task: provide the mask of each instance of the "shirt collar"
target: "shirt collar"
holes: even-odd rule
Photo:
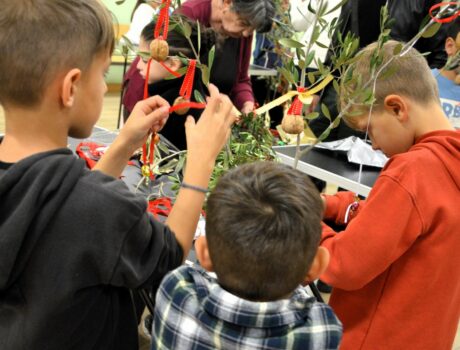
[[[226,291],[218,284],[217,279],[212,277],[204,270],[200,268],[193,271],[192,276],[195,282],[196,289],[198,298],[201,299],[201,304],[206,311],[217,318],[234,324],[239,326],[263,328],[270,328],[282,326],[291,325],[307,317],[310,308],[315,299],[307,294],[306,289],[300,286],[295,290],[290,298],[268,302],[260,302],[248,301]]]

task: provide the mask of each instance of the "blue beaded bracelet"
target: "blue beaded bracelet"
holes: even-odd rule
[[[184,182],[182,182],[180,186],[183,188],[188,189],[189,189],[202,193],[206,194],[210,191],[206,188],[197,186],[188,184]]]

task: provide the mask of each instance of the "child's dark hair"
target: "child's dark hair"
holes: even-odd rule
[[[179,23],[173,28],[175,29],[168,31],[167,40],[169,47],[169,56],[175,56],[181,54],[188,58],[194,59],[196,58],[190,43],[180,29],[179,15],[172,15],[170,19],[172,23]],[[216,44],[216,35],[214,30],[200,26],[200,60],[203,64],[207,64],[208,54],[212,47],[212,46]],[[191,41],[195,50],[198,50],[198,31],[197,24],[184,17],[180,17],[183,23],[188,23],[191,29],[190,41]],[[141,37],[147,42],[154,40],[154,32],[156,21],[152,21],[141,31]]]
[[[460,29],[460,19],[458,16],[456,19],[447,25],[447,35],[448,39],[449,37],[453,39],[454,40],[456,40],[458,33],[459,35]]]
[[[318,191],[306,175],[288,166],[273,162],[258,162],[241,166],[229,172],[222,177],[209,197],[207,204],[207,212],[206,235],[214,270],[222,287],[236,295],[249,300],[262,301],[276,300],[287,296],[303,281],[317,252],[321,233],[321,224],[323,205]]]

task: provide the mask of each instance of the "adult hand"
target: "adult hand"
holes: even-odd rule
[[[248,114],[254,111],[254,109],[255,105],[253,101],[246,101],[241,109],[241,113],[244,114]]]
[[[169,111],[170,105],[166,100],[159,96],[154,96],[137,103],[127,121],[121,130],[119,135],[123,140],[131,145],[136,149],[142,146],[146,140],[150,132],[156,132],[160,131],[166,122],[169,116]]]

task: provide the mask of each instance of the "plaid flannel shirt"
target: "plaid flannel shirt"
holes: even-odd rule
[[[169,273],[162,282],[156,298],[152,336],[152,349],[246,349],[250,350],[265,349],[338,349],[342,334],[342,325],[328,305],[318,302],[306,292],[305,288],[300,286],[295,290],[290,298],[271,302],[254,302],[242,299],[226,291],[220,287],[216,280],[200,267],[183,266]]]

